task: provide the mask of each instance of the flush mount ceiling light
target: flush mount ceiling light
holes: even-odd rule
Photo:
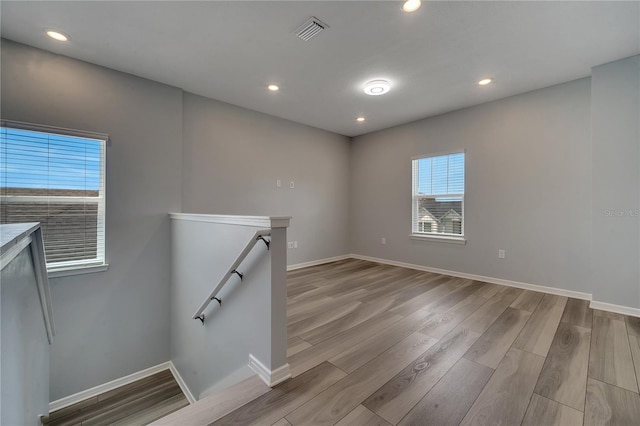
[[[478,82],[479,85],[484,86],[488,85],[488,84],[492,83],[493,80],[490,78],[485,78],[479,81]]]
[[[421,0],[406,0],[403,5],[402,8],[405,12],[413,12],[420,8],[421,4]]]
[[[365,121],[365,117],[359,116],[361,117],[357,117],[356,120],[358,122],[363,122]]]
[[[364,89],[364,93],[375,96],[385,94],[389,92],[391,87],[389,82],[385,80],[373,80],[366,83]]]
[[[65,34],[58,31],[52,30],[47,30],[46,33],[49,37],[57,41],[65,42],[69,40],[69,36]]]
[[[278,86],[274,84],[271,84],[267,86],[268,90],[275,92],[279,91],[279,86]]]

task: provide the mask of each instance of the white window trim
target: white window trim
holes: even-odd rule
[[[89,264],[74,266],[60,267],[52,268],[48,267],[47,272],[48,278],[54,278],[86,274],[101,272],[107,271],[109,264],[105,263],[103,264]]]
[[[29,131],[36,131],[105,141],[101,159],[103,174],[100,190],[101,197],[58,197],[62,202],[81,203],[89,200],[93,201],[98,198],[98,207],[103,219],[101,225],[104,237],[103,252],[98,261],[87,260],[83,261],[59,262],[47,264],[47,276],[51,278],[101,272],[106,271],[109,266],[106,257],[106,174],[107,147],[111,146],[111,140],[109,134],[66,128],[9,120],[0,119],[0,127],[5,127]],[[1,196],[0,201],[39,201],[49,197],[43,196]]]
[[[411,157],[412,167],[412,211],[410,239],[425,241],[441,242],[459,244],[466,244],[465,223],[465,208],[466,182],[466,150],[461,149],[445,152],[440,152],[421,155]],[[455,154],[464,154],[465,184],[465,193],[461,194],[438,194],[438,197],[446,198],[447,197],[462,197],[462,218],[461,235],[441,233],[425,233],[415,232],[413,228],[413,224],[418,222],[416,217],[417,213],[417,207],[416,203],[417,199],[413,166],[413,161],[428,158]]]
[[[463,236],[455,236],[452,234],[423,233],[413,233],[408,236],[413,240],[428,241],[441,242],[459,244],[466,244],[467,239]]]

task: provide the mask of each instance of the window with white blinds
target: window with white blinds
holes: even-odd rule
[[[2,206],[0,213],[0,223],[40,222],[42,227],[47,267],[50,271],[105,265],[105,147],[108,137],[105,135],[3,121],[0,127],[0,199]]]
[[[412,160],[412,233],[418,235],[437,235],[453,237],[462,237],[464,233],[464,218],[465,154],[461,152],[445,155],[416,158]]]

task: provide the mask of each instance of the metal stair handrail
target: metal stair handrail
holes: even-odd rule
[[[242,281],[244,274],[238,271],[237,269],[258,241],[263,241],[269,250],[270,240],[264,238],[271,235],[271,229],[265,229],[256,231],[219,282],[200,306],[193,316],[193,319],[200,320],[204,325],[205,318],[204,311],[211,302],[215,299],[221,306],[222,300],[216,296],[228,281],[230,277],[236,274],[240,279]]]

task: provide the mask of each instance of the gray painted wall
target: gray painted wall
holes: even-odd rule
[[[351,155],[351,242],[353,253],[449,270],[590,293],[589,254],[591,225],[590,79],[571,82],[355,138]],[[466,150],[465,245],[409,239],[411,224],[411,156],[445,153],[462,149]],[[506,259],[498,259],[498,249],[506,249]],[[387,245],[381,245],[381,237],[386,237]]]
[[[234,275],[223,288],[218,296],[223,302],[221,307],[214,300],[205,311],[205,325],[191,316],[223,276],[258,228],[246,226],[237,226],[172,219],[172,249],[171,332],[171,359],[197,400],[210,388],[230,374],[248,372],[249,354],[253,355],[266,366],[274,370],[286,363],[286,337],[273,342],[271,337],[286,333],[286,324],[282,324],[279,330],[272,329],[272,314],[271,263],[273,254],[259,241],[238,269],[244,276],[242,281]],[[280,347],[284,350],[272,359],[272,347]],[[275,241],[272,236],[272,245],[286,246],[284,241]],[[282,304],[286,304],[286,294],[282,293]],[[286,285],[283,280],[280,284],[284,289]]]
[[[38,416],[48,414],[49,390],[46,385],[49,381],[49,346],[32,259],[29,246],[20,252],[0,273],[1,291],[1,329],[0,333],[2,351],[0,371],[2,375],[0,400],[1,404],[0,425],[41,425]]]
[[[640,200],[640,55],[592,68],[592,134],[593,156],[593,222],[592,267],[594,300],[638,308],[640,304],[640,228],[639,224]]]
[[[50,280],[54,316],[58,333],[51,349],[51,399],[55,400],[169,360],[170,224],[167,212],[181,210],[181,170],[182,94],[181,90],[104,68],[2,40],[1,75],[2,90],[1,101],[3,118],[49,125],[109,133],[113,144],[107,148],[106,219],[106,258],[111,267],[105,272],[60,278]]]
[[[202,97],[184,93],[183,212],[198,213],[276,216],[280,215],[293,216],[287,237],[292,241],[298,241],[298,249],[288,249],[288,265],[337,256],[349,253],[348,226],[349,192],[349,138]],[[276,188],[276,179],[282,179],[282,188]],[[295,181],[294,189],[289,188],[289,181]]]

